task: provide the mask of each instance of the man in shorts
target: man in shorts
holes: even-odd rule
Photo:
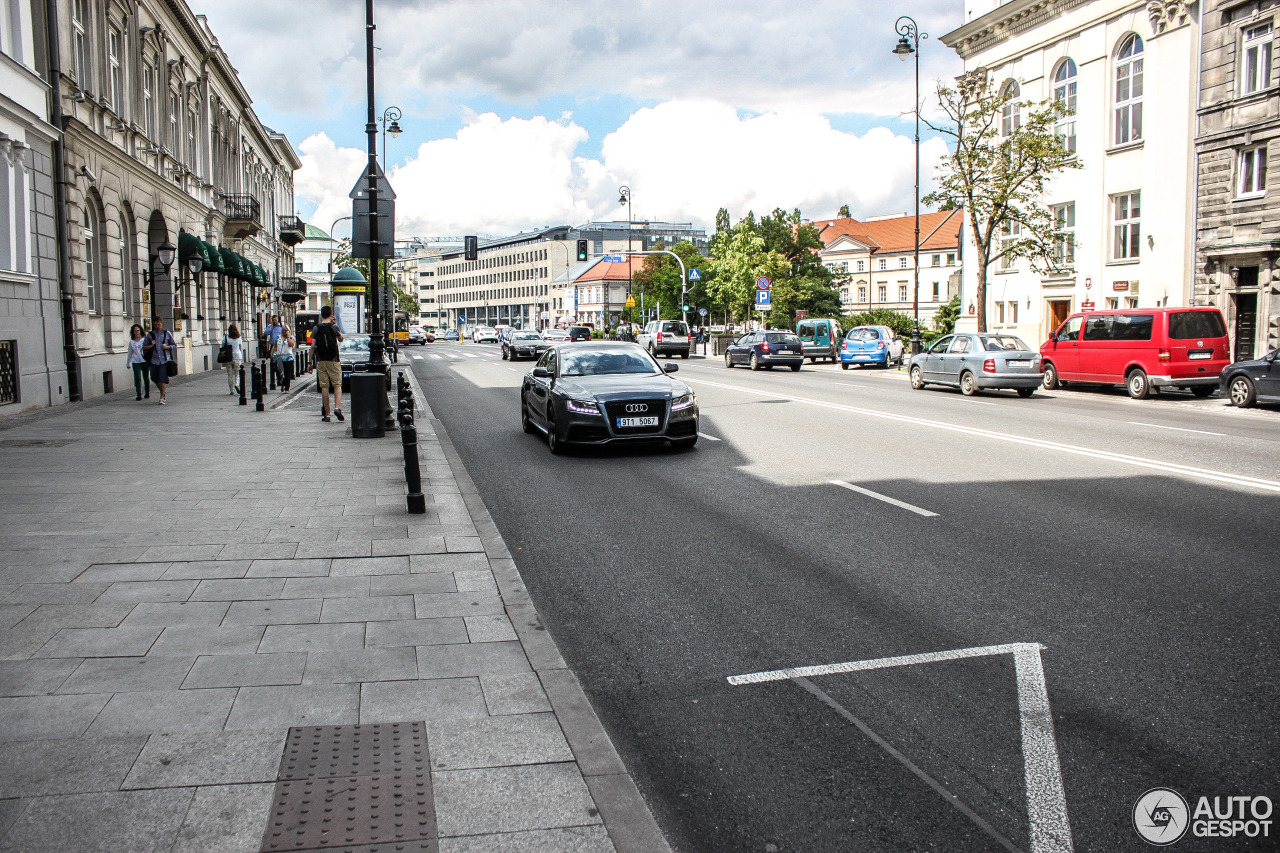
[[[335,323],[331,306],[326,305],[321,308],[321,320],[312,331],[313,351],[316,362],[317,382],[322,399],[322,422],[331,422],[330,411],[335,415],[339,421],[345,421],[341,408],[342,372],[339,353],[339,343],[343,341],[343,335]],[[329,395],[331,389],[333,396],[333,406],[330,410]]]

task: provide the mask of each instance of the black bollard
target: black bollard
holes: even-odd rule
[[[280,364],[282,368],[282,363],[277,362],[274,357],[269,360],[268,368],[270,375],[270,390],[276,390],[276,378],[277,364]]]
[[[265,393],[265,362],[254,367],[254,388],[255,410],[259,412],[265,411],[264,399]]]
[[[411,514],[424,514],[426,510],[425,496],[421,488],[421,477],[416,428],[414,422],[414,405],[412,391],[401,375],[398,382],[399,415],[407,492],[407,511]]]
[[[239,369],[239,397],[238,404],[242,406],[247,405],[246,390],[246,375],[243,361]]]

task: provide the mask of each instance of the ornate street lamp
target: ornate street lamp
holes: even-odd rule
[[[914,271],[913,310],[914,326],[911,344],[913,356],[922,350],[919,314],[919,301],[920,197],[920,146],[919,117],[920,93],[919,48],[921,39],[929,38],[927,34],[920,32],[916,23],[911,17],[903,16],[896,21],[895,28],[900,37],[892,53],[904,61],[910,56],[915,55],[915,101],[913,109],[915,120],[914,148],[915,152],[915,176],[914,199],[915,211],[914,234]]]
[[[398,137],[403,131],[401,127],[398,123],[398,119],[403,117],[400,109],[395,106],[389,106],[383,113],[380,120],[382,127],[382,140],[383,146],[382,157],[384,164],[386,161],[386,137],[388,133],[393,137]]]

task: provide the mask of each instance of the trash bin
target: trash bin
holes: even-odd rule
[[[384,415],[387,400],[384,375],[380,373],[353,373],[350,378],[349,395],[352,436],[356,438],[376,438],[385,436]]]

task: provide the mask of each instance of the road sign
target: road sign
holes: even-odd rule
[[[772,284],[771,280],[766,276],[761,276],[756,281],[756,288],[762,291],[767,291],[771,288]]]
[[[701,281],[701,271],[697,268],[693,268],[688,271],[688,281]]]
[[[606,255],[602,257],[602,261],[610,263],[621,263],[625,261],[625,257],[618,255]]]
[[[707,316],[708,312],[709,311],[705,308],[701,308],[698,313],[702,316]]]
[[[634,296],[628,295],[626,299],[625,305],[627,308],[631,308],[635,307],[636,303]]]
[[[379,200],[395,199],[396,195],[386,178],[381,166],[375,163],[374,170],[376,177]],[[359,179],[349,194],[349,198],[353,200],[362,199],[367,199],[369,186],[369,168],[367,165]]]
[[[1086,301],[1081,303],[1081,311],[1090,311],[1095,310],[1096,306],[1094,302],[1090,301]]]
[[[761,289],[756,291],[755,309],[761,311],[767,311],[771,310],[771,292],[766,289]]]

